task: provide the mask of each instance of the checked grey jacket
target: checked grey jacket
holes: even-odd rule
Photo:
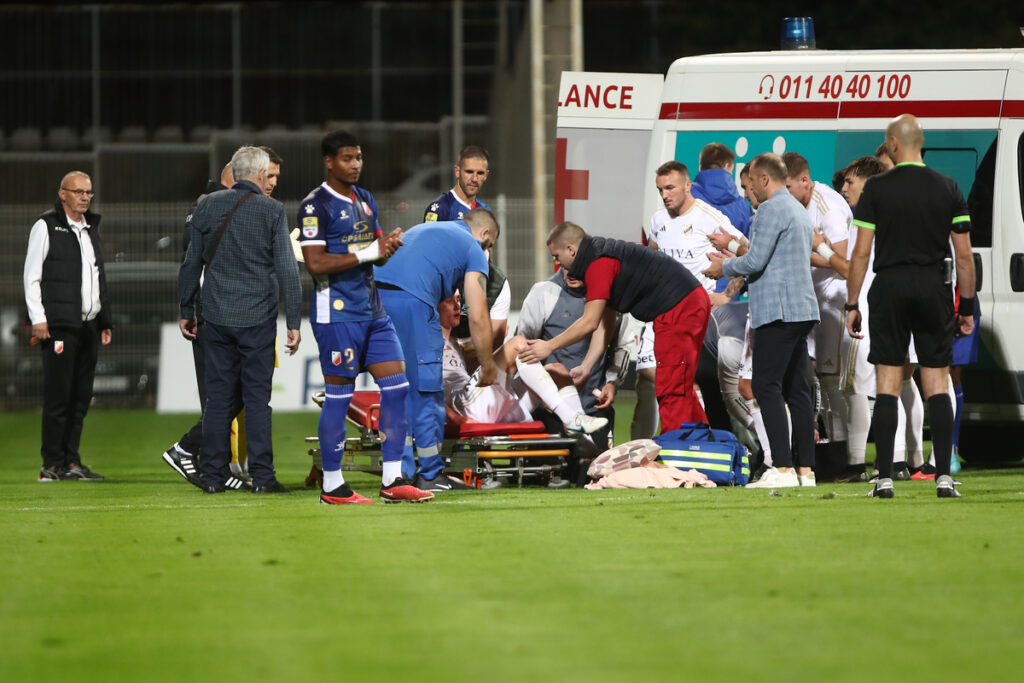
[[[284,208],[280,202],[266,197],[254,183],[243,179],[230,189],[214,192],[201,200],[192,216],[190,243],[179,272],[178,282],[181,318],[193,319],[202,274],[202,293],[203,319],[218,325],[233,327],[251,327],[277,317],[278,305],[283,292],[287,329],[300,329],[301,287],[296,261],[290,242]],[[258,195],[246,201],[234,214],[208,267],[204,270],[203,257],[225,217],[245,191]]]
[[[785,189],[779,189],[766,201],[759,206],[751,225],[749,251],[741,257],[725,259],[722,266],[723,274],[728,277],[745,276],[748,284],[751,326],[757,328],[775,321],[795,322],[820,320],[819,309],[812,282],[810,260],[813,231],[808,211]]]

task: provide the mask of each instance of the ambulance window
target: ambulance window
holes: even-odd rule
[[[971,217],[971,242],[973,247],[992,247],[992,229],[994,184],[997,138],[992,143],[978,165],[974,181],[967,198],[967,202]]]

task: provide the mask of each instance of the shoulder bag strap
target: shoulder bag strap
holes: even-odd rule
[[[212,260],[222,238],[235,212],[249,199],[254,196],[254,193],[246,191],[233,207],[223,220],[213,240],[204,257],[204,263],[208,266]]]

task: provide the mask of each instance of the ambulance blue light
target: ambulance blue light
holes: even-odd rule
[[[781,49],[786,50],[814,49],[816,46],[813,17],[787,17],[782,20],[781,39]]]

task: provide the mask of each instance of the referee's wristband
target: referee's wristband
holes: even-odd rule
[[[957,311],[958,315],[968,317],[973,317],[975,311],[976,301],[976,297],[966,298],[961,296]]]
[[[362,264],[368,262],[380,260],[379,241],[375,240],[367,247],[357,251],[355,253],[358,263]]]
[[[816,252],[823,258],[827,261],[835,254],[834,250],[830,246],[824,242],[823,242],[816,247]]]
[[[738,250],[740,246],[740,244],[737,240],[731,239],[727,246],[727,250],[734,254],[738,254]]]

